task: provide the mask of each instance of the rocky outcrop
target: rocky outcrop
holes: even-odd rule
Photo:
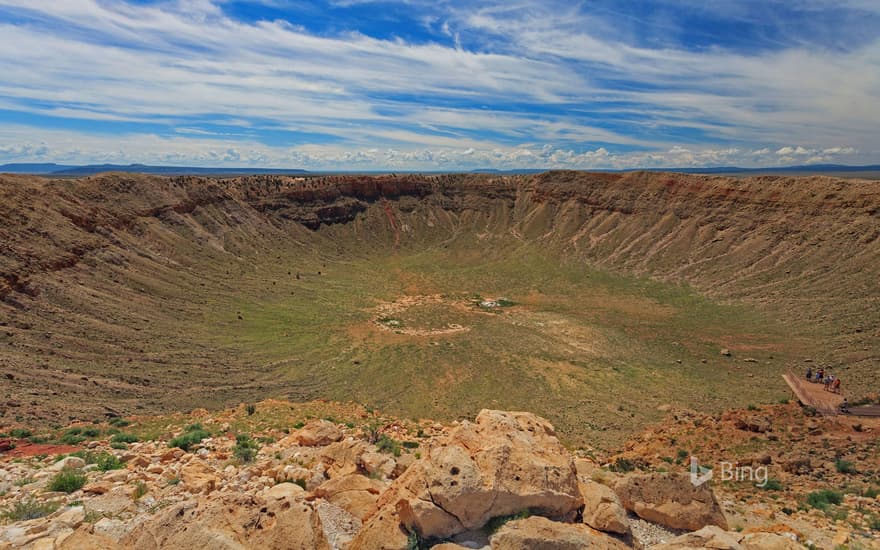
[[[697,530],[709,525],[717,526],[727,530],[727,521],[709,485],[705,484],[694,486],[686,474],[656,472],[645,474],[632,474],[618,480],[613,488],[625,508],[633,512],[642,518],[674,529]]]
[[[121,543],[124,547],[139,550],[151,550],[159,548],[207,548],[220,550],[271,549],[329,550],[329,546],[324,538],[318,514],[303,498],[302,493],[285,489],[268,493],[262,497],[251,495],[225,495],[221,498],[188,501],[172,507],[155,518],[143,524]]]
[[[381,493],[388,486],[384,482],[356,474],[350,474],[344,476],[333,478],[320,485],[313,493],[315,497],[323,498],[362,520],[374,511],[376,503]]]
[[[558,519],[572,519],[580,503],[575,469],[571,457],[559,443],[549,422],[529,413],[482,410],[473,423],[463,422],[425,456],[408,469],[380,498],[376,515],[370,519],[355,542],[367,547],[386,533],[411,532],[424,539],[443,539],[462,532],[481,528],[492,518],[520,513],[525,511]]]
[[[69,460],[41,455],[16,459],[0,458],[0,510],[8,517],[0,520],[0,549],[220,548],[314,548],[339,550],[408,549],[442,542],[441,548],[497,548],[517,549],[622,548],[764,550],[792,550],[811,541],[816,547],[865,546],[880,504],[874,495],[845,494],[835,513],[847,511],[846,528],[814,510],[787,510],[809,490],[828,486],[828,479],[797,489],[802,492],[756,502],[754,487],[721,490],[733,524],[746,526],[741,532],[726,531],[725,519],[709,486],[693,487],[687,476],[664,473],[617,474],[599,466],[600,459],[561,448],[549,422],[531,414],[483,410],[474,421],[445,426],[426,422],[418,424],[373,419],[336,425],[344,439],[323,447],[299,446],[297,435],[283,428],[261,433],[263,445],[251,461],[235,460],[236,438],[227,430],[238,418],[199,419],[218,434],[193,445],[189,452],[169,453],[168,440],[134,442],[124,451],[111,447],[106,439],[89,441],[87,450]],[[380,453],[370,441],[377,432],[401,442],[394,466],[402,468],[399,477],[372,478],[357,470],[367,453],[393,457],[393,452]],[[52,465],[60,463],[86,477],[86,485],[69,493],[48,491]],[[874,440],[866,436],[862,464],[867,464]],[[626,507],[650,521],[626,516]],[[745,435],[730,422],[727,433]],[[855,445],[846,431],[839,442]],[[750,502],[746,514],[736,502]],[[46,513],[45,517],[26,519],[31,513]],[[113,464],[109,454],[126,463]],[[8,519],[14,509],[19,521]],[[774,426],[786,425],[774,416]]]

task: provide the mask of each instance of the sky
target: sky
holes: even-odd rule
[[[826,163],[880,164],[880,0],[415,0],[0,0],[0,163],[43,162],[301,168],[313,170],[447,170],[539,168],[605,169],[729,166],[756,167]]]

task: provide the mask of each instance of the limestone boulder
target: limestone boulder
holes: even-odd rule
[[[162,548],[198,548],[224,550],[258,549],[263,550],[329,550],[317,513],[294,489],[286,488],[268,498],[244,494],[217,494],[208,499],[193,500],[174,505],[147,521],[120,542],[123,547],[138,550]]]
[[[424,456],[405,471],[377,501],[378,513],[369,519],[354,544],[373,539],[374,531],[382,533],[414,532],[424,539],[444,539],[459,533],[481,528],[492,518],[520,513],[527,510],[531,513],[561,519],[573,519],[581,503],[575,468],[571,456],[558,441],[551,423],[530,413],[483,410],[473,423],[463,422],[455,428]]]
[[[181,481],[188,491],[195,494],[202,493],[209,493],[213,491],[217,488],[220,478],[219,473],[209,465],[200,460],[193,460],[181,468],[180,473],[180,477]]]
[[[579,483],[580,491],[584,501],[583,522],[597,530],[621,534],[628,534],[631,530],[625,509],[612,489],[600,483],[593,481]]]
[[[343,439],[344,435],[340,428],[335,423],[325,420],[312,420],[299,430],[295,436],[298,444],[309,447],[330,445]]]
[[[628,548],[625,544],[586,525],[555,522],[543,517],[530,517],[525,519],[510,521],[503,526],[494,534],[490,538],[490,546],[492,550],[581,550],[585,549],[608,550],[623,550]]]
[[[725,530],[729,527],[722,510],[708,483],[696,486],[691,483],[688,474],[654,472],[647,474],[631,474],[617,480],[613,488],[624,507],[644,519],[671,528],[695,531],[707,526],[713,525]]]
[[[351,474],[345,476],[333,478],[325,482],[314,491],[314,495],[340,507],[359,519],[362,520],[374,511],[379,495],[387,488],[387,483],[357,474]]]
[[[362,455],[370,450],[375,450],[375,446],[369,444],[361,440],[353,439],[348,439],[336,442],[319,449],[319,458],[325,466],[326,475],[330,478],[344,476],[358,472]]]

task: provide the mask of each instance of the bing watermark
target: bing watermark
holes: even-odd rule
[[[741,482],[746,481],[755,483],[756,486],[763,488],[767,484],[769,477],[769,472],[767,466],[760,466],[756,467],[748,466],[742,466],[732,463],[723,461],[719,463],[720,469],[718,478],[722,481],[737,481]],[[713,469],[700,466],[699,461],[695,456],[690,457],[690,480],[693,485],[697,487],[706,483],[716,477]]]

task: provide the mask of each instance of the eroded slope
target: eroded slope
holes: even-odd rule
[[[315,179],[260,177],[225,180],[108,175],[80,180],[50,180],[4,177],[0,185],[0,367],[13,377],[0,381],[11,396],[4,415],[47,417],[97,415],[107,406],[128,411],[215,406],[268,396],[353,398],[416,416],[468,416],[483,406],[528,408],[553,418],[564,431],[623,431],[652,417],[644,406],[678,400],[708,409],[784,395],[777,374],[808,359],[832,366],[856,393],[869,391],[877,358],[880,254],[880,189],[876,182],[811,178],[729,178],[636,173],[625,176],[550,172],[539,176],[343,177]],[[509,297],[517,306],[504,311],[483,311],[472,303],[478,293],[483,298]],[[383,308],[413,299],[417,305],[389,316]],[[722,346],[735,352],[728,362],[717,354]],[[667,282],[689,284],[707,299]],[[408,326],[386,331],[391,320]]]

